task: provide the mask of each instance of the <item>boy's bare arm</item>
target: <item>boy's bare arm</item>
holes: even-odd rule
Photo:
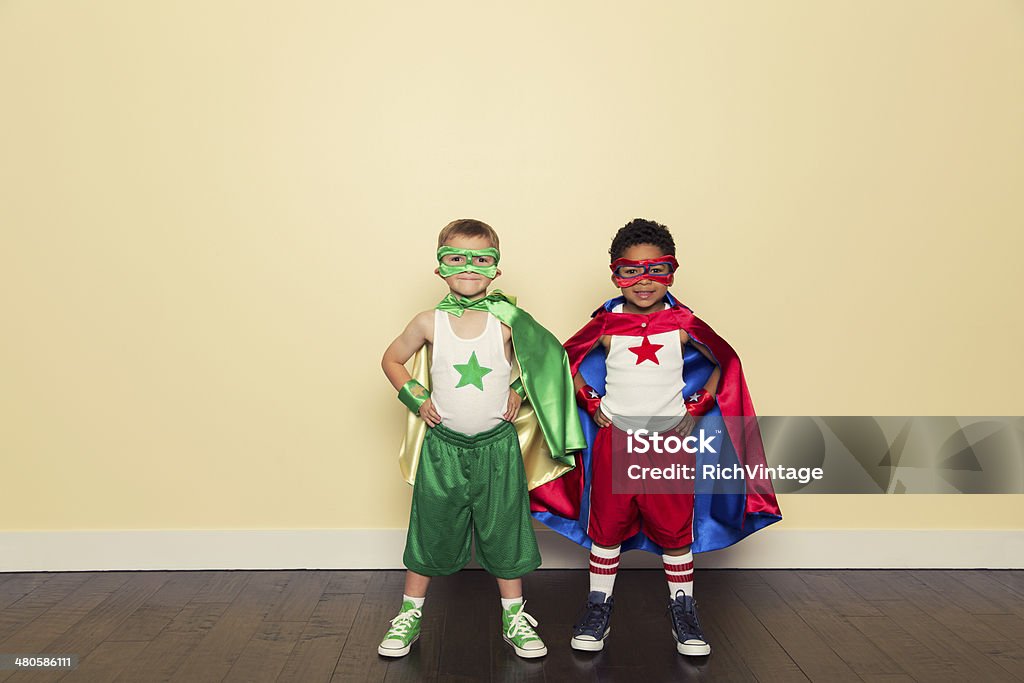
[[[704,389],[709,393],[713,395],[717,395],[717,390],[721,373],[720,367],[707,349],[701,344],[693,341],[693,346],[715,366],[713,371],[705,384]],[[690,336],[684,331],[680,332],[683,336],[682,341],[684,345],[692,340]]]
[[[433,311],[426,311],[416,315],[399,337],[395,339],[385,352],[381,362],[383,371],[396,390],[401,390],[404,385],[412,379],[404,364],[427,343],[432,343],[433,335]],[[441,419],[429,396],[419,407],[418,413],[428,426],[433,427],[440,423]]]
[[[400,390],[412,377],[404,365],[416,352],[432,339],[433,311],[427,311],[416,315],[399,336],[387,348],[382,358],[381,365],[385,374],[396,390]]]
[[[577,372],[573,377],[574,387],[574,391],[577,392],[583,387],[586,386],[586,382],[582,377],[580,372]]]

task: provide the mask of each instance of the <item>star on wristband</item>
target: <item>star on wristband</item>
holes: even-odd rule
[[[708,413],[713,407],[715,403],[715,396],[702,388],[685,398],[685,409],[694,417],[699,417]]]
[[[583,385],[576,391],[576,397],[578,405],[582,408],[593,418],[599,409],[602,397],[594,388],[589,385]]]
[[[430,398],[430,392],[420,383],[416,379],[411,379],[404,384],[398,393],[398,397],[401,402],[408,407],[412,413],[418,414],[420,406]]]

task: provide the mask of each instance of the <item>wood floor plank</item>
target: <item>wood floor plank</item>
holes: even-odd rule
[[[967,584],[953,572],[942,570],[918,570],[913,573],[914,578],[930,588],[967,613],[972,614],[1003,614],[1010,613],[1004,604],[997,603]]]
[[[893,599],[902,599],[901,595],[891,587],[889,582],[895,570],[867,569],[863,570],[837,570],[834,575],[846,584],[862,598],[867,601]]]
[[[759,681],[766,683],[773,681],[797,681],[808,680],[795,662],[772,635],[732,590],[723,590],[714,598],[717,605],[716,619],[737,649],[749,669],[754,672]],[[757,585],[747,578],[728,575],[723,578],[738,585]],[[705,590],[709,589],[705,580]],[[695,584],[695,597],[698,589]],[[698,604],[702,600],[698,597]]]
[[[211,580],[210,572],[173,572],[167,582],[141,605],[108,637],[108,641],[152,641],[182,610],[198,593],[201,588]]]
[[[960,680],[960,675],[953,668],[951,659],[943,653],[937,653],[923,645],[911,634],[897,624],[889,616],[882,615],[875,617],[846,617],[848,621],[881,650],[894,660],[908,673],[923,680],[941,682],[946,681],[955,682]],[[898,676],[901,674],[878,674],[882,676]]]
[[[0,643],[10,637],[13,633],[65,599],[76,589],[91,578],[89,573],[58,573],[18,600],[0,610]]]
[[[297,621],[274,622],[265,620],[255,632],[224,679],[224,683],[273,683],[278,677],[299,639],[305,624]]]
[[[230,603],[191,602],[136,656],[127,664],[121,674],[116,680],[125,683],[135,683],[139,681],[169,681],[175,673],[228,609]]]
[[[256,572],[246,571],[215,571],[192,599],[192,602],[229,603],[235,600]]]
[[[790,570],[764,570],[758,572],[773,589],[789,603],[791,607],[812,630],[858,675],[900,674],[905,673],[900,666],[865,637],[842,615],[821,600],[821,595],[810,587],[802,578],[802,571]]]
[[[711,578],[713,576],[715,580],[722,582],[734,587],[755,584],[763,584],[766,582],[760,571],[750,570],[728,569],[702,570],[698,567],[695,571],[695,587],[702,579],[701,577]],[[652,570],[659,573],[662,570]]]
[[[512,683],[543,683],[545,679],[545,658],[523,659],[515,655],[509,647],[507,660],[493,660],[490,674],[482,680],[500,681]]]
[[[1001,634],[1005,639],[1024,646],[1024,620],[1020,616],[1012,615],[977,615],[977,618],[989,626],[995,631]]]
[[[749,584],[734,588],[739,597],[782,646],[807,677],[813,680],[844,681],[858,681],[859,677],[778,594],[772,587],[766,584]]]
[[[954,571],[947,574],[993,603],[1002,607],[1005,614],[1013,614],[1020,618],[1024,618],[1024,592],[1017,590],[1006,584],[999,581],[990,573],[978,571]]]
[[[974,646],[1019,680],[1024,680],[1024,647],[1016,643],[1005,641],[999,641],[990,643],[973,643]]]
[[[838,577],[830,573],[826,574],[814,571],[800,571],[799,576],[819,597],[820,601],[831,607],[839,614],[845,616],[879,616],[880,612],[871,604]]]
[[[390,595],[400,595],[404,592],[405,572],[392,570],[381,570],[373,572],[367,584],[365,594],[380,593],[386,593]]]
[[[283,683],[290,681],[326,682],[331,680],[363,599],[363,594],[343,593],[324,594],[321,598],[288,658],[278,678]]]
[[[995,661],[981,652],[956,631],[950,629],[909,601],[887,601],[876,603],[881,611],[939,657],[948,657],[953,669],[959,673],[963,680],[976,680],[995,681],[1012,680],[1013,676]]]
[[[5,581],[0,586],[0,610],[19,600],[60,574],[47,571],[32,571],[20,573],[1,574]]]
[[[15,631],[0,643],[0,652],[15,653],[41,653],[44,648],[82,619],[118,589],[127,583],[131,576],[131,572],[102,572],[90,574],[88,579],[73,590],[63,599]],[[12,673],[0,671],[0,681],[8,680]],[[81,655],[86,653],[73,653]]]
[[[201,683],[205,681],[219,681],[224,678],[259,627],[269,606],[284,589],[284,579],[278,571],[257,571],[252,573],[242,590],[224,613],[205,635],[171,678],[173,683]]]
[[[377,647],[388,627],[388,621],[396,615],[401,604],[401,594],[377,592],[364,594],[333,674],[332,681],[339,683],[350,681],[383,681],[386,674],[388,662],[377,654]]]
[[[329,581],[323,592],[330,594],[336,593],[356,593],[361,594],[366,593],[371,579],[375,572],[373,571],[351,570],[329,571]]]
[[[122,622],[150,596],[169,580],[170,572],[133,572],[125,583],[116,590],[110,592],[107,597],[63,632],[40,648],[40,652],[77,655],[80,659],[86,657],[104,641]],[[13,683],[28,681],[43,683],[59,680],[66,672],[19,672],[7,679]]]
[[[148,643],[141,641],[107,641],[102,643],[86,656],[80,660],[78,667],[59,680],[63,682],[113,683],[132,660],[136,657],[147,647]]]
[[[437,591],[432,597],[428,592],[428,600],[434,601],[431,609],[438,609],[438,601],[446,612],[438,665],[438,675],[440,679],[470,680],[488,676],[492,668],[492,661],[498,647],[508,647],[499,639],[500,615],[493,605],[500,605],[495,580],[484,572],[477,570],[465,570],[456,575],[435,579],[432,583],[436,584]],[[425,634],[420,638],[429,637],[437,638],[438,634]]]
[[[700,607],[699,617],[706,636],[712,648],[712,654],[705,663],[695,664],[699,678],[714,681],[753,681],[757,678],[744,661],[737,646],[732,640],[728,631],[728,624],[721,622],[724,608],[719,596],[722,592],[734,592],[736,587],[725,577],[719,578],[720,574],[718,570],[701,572],[699,576],[695,576],[695,596]],[[747,586],[756,585],[746,581]]]
[[[1003,640],[1002,636],[978,617],[966,610],[951,597],[949,590],[956,590],[960,583],[956,582],[945,590],[939,591],[917,579],[922,572],[916,570],[912,572],[905,572],[892,578],[890,583],[905,599],[941,623],[955,624],[955,630],[962,639],[974,642],[985,642]]]
[[[134,574],[131,578],[90,611],[83,619],[77,622],[46,647],[60,651],[72,651],[82,655],[88,653],[115,631],[120,624],[124,621],[172,578],[172,572],[140,572]]]
[[[1019,594],[1024,595],[1024,570],[978,570],[978,573],[1000,582],[1014,590]]]
[[[299,570],[284,573],[287,583],[285,589],[265,615],[265,621],[272,622],[295,621],[304,622],[308,621],[329,582],[330,577],[327,573],[307,570]]]
[[[8,606],[18,601],[50,580],[58,574],[36,572],[34,573],[22,573],[5,575],[5,580],[0,586],[0,609],[4,609]]]

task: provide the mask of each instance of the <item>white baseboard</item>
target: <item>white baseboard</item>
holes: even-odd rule
[[[49,571],[249,569],[401,569],[405,529],[347,530],[154,530],[31,532],[0,532],[0,572]],[[729,548],[695,557],[698,568],[1024,568],[1024,530],[795,530],[768,528]],[[587,554],[578,546],[546,528],[537,531],[545,568],[585,568]],[[660,568],[660,558],[645,552],[630,552],[623,557],[622,568]]]

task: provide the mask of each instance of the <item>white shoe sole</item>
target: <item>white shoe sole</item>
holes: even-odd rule
[[[676,648],[678,653],[687,656],[702,656],[709,655],[711,651],[710,645],[706,643],[701,645],[680,643],[676,640]],[[673,629],[672,633],[674,641],[676,637]]]
[[[611,630],[610,627],[605,631],[603,638],[599,640],[580,639],[575,637],[571,638],[571,648],[582,651],[595,652],[603,650],[605,640],[608,638]]]
[[[410,644],[402,648],[386,648],[382,646],[378,646],[378,654],[387,657],[401,657],[406,655],[410,652],[412,644],[418,641],[419,635],[418,633],[410,643]]]
[[[516,654],[517,655],[522,658],[536,658],[544,656],[548,653],[546,646],[539,649],[528,650],[520,648],[513,643],[508,637],[503,635],[505,642],[512,646]]]

